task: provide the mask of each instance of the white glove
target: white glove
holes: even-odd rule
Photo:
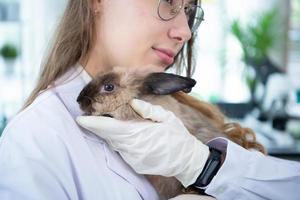
[[[160,106],[156,106],[141,100],[134,99],[130,104],[136,112],[140,114],[143,118],[152,120],[140,122],[126,121],[122,121],[111,118],[98,116],[81,116],[76,119],[81,126],[93,132],[107,141],[111,148],[119,152],[122,157],[137,173],[144,174],[160,175],[169,177],[174,176],[186,187],[194,183],[201,172],[208,157],[209,153],[209,148],[190,134],[181,121],[171,112],[164,109]]]

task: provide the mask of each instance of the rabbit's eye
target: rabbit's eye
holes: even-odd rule
[[[112,92],[114,89],[114,85],[112,84],[105,84],[104,87],[104,91],[108,92]]]

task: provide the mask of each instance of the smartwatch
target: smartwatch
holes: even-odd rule
[[[201,173],[194,184],[192,186],[197,188],[198,189],[203,190],[211,181],[218,171],[221,165],[222,159],[222,152],[216,149],[212,148],[210,148],[210,154],[207,160]]]

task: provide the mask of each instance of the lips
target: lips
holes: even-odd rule
[[[174,62],[174,58],[176,54],[172,51],[167,49],[157,48],[153,48],[153,49],[158,56],[162,61],[163,62],[168,65],[172,64]]]

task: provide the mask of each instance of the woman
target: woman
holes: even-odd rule
[[[1,139],[0,148],[0,199],[158,199],[157,193],[145,178],[134,171],[120,156],[116,151],[112,150],[103,139],[92,133],[78,126],[75,119],[82,114],[76,101],[76,97],[87,82],[98,72],[108,70],[112,67],[118,65],[140,70],[163,71],[176,60],[179,64],[183,59],[182,55],[187,55],[188,76],[191,72],[191,48],[181,49],[187,41],[191,46],[193,40],[191,30],[197,27],[197,23],[191,22],[195,12],[190,12],[191,6],[185,1],[183,10],[181,1],[153,0],[142,1],[138,0],[76,0],[70,0],[68,4],[49,55],[44,64],[39,81],[24,108],[7,126]],[[178,135],[194,144],[194,148],[186,148],[185,155],[198,155],[189,160],[190,165],[185,162],[186,157],[179,158],[181,165],[174,162],[175,166],[181,169],[178,173],[174,174],[184,185],[188,185],[195,181],[202,170],[206,161],[210,158],[207,146],[189,136],[183,127],[178,126]],[[226,188],[222,192],[216,183],[211,192],[214,196],[222,198],[230,192]],[[143,114],[148,114],[139,107],[153,108],[145,102],[136,102],[133,106]],[[167,175],[171,173],[165,166],[160,165],[158,173]],[[229,157],[232,144],[228,142],[226,161]],[[160,116],[166,111],[156,108]],[[219,184],[226,183],[226,175],[221,180]],[[170,129],[167,133],[175,129],[171,126],[164,126]],[[148,113],[153,119],[158,116]],[[99,128],[95,129],[88,127],[97,133]],[[112,131],[111,127],[107,131],[108,135]],[[158,129],[152,129],[151,132],[156,133]],[[89,125],[90,119],[86,123],[78,119],[85,124]],[[127,162],[131,159],[125,156]],[[142,166],[146,171],[148,166]],[[233,189],[233,195],[238,194]],[[227,166],[225,161],[222,167]],[[236,149],[242,148],[236,145]],[[218,194],[215,188],[219,188]],[[170,118],[167,113],[165,117]],[[296,172],[291,169],[292,174]]]
[[[162,71],[173,62],[174,57],[180,50],[185,42],[191,38],[191,32],[184,12],[180,12],[180,16],[169,21],[164,21],[160,17],[168,17],[168,12],[161,12],[159,18],[157,11],[159,1],[153,0],[141,1],[137,0],[69,0],[63,17],[56,33],[56,37],[48,56],[44,62],[42,72],[36,87],[30,96],[28,101],[21,112],[10,121],[1,138],[0,153],[0,199],[133,199],[158,199],[156,191],[144,177],[135,173],[120,157],[118,153],[110,149],[102,139],[80,128],[75,121],[76,117],[82,114],[77,104],[76,99],[80,91],[88,81],[89,75],[94,76],[97,72],[107,70],[116,65],[131,67],[139,67],[156,71]],[[168,1],[161,1],[159,8],[168,8]],[[172,52],[164,52],[168,50]]]

